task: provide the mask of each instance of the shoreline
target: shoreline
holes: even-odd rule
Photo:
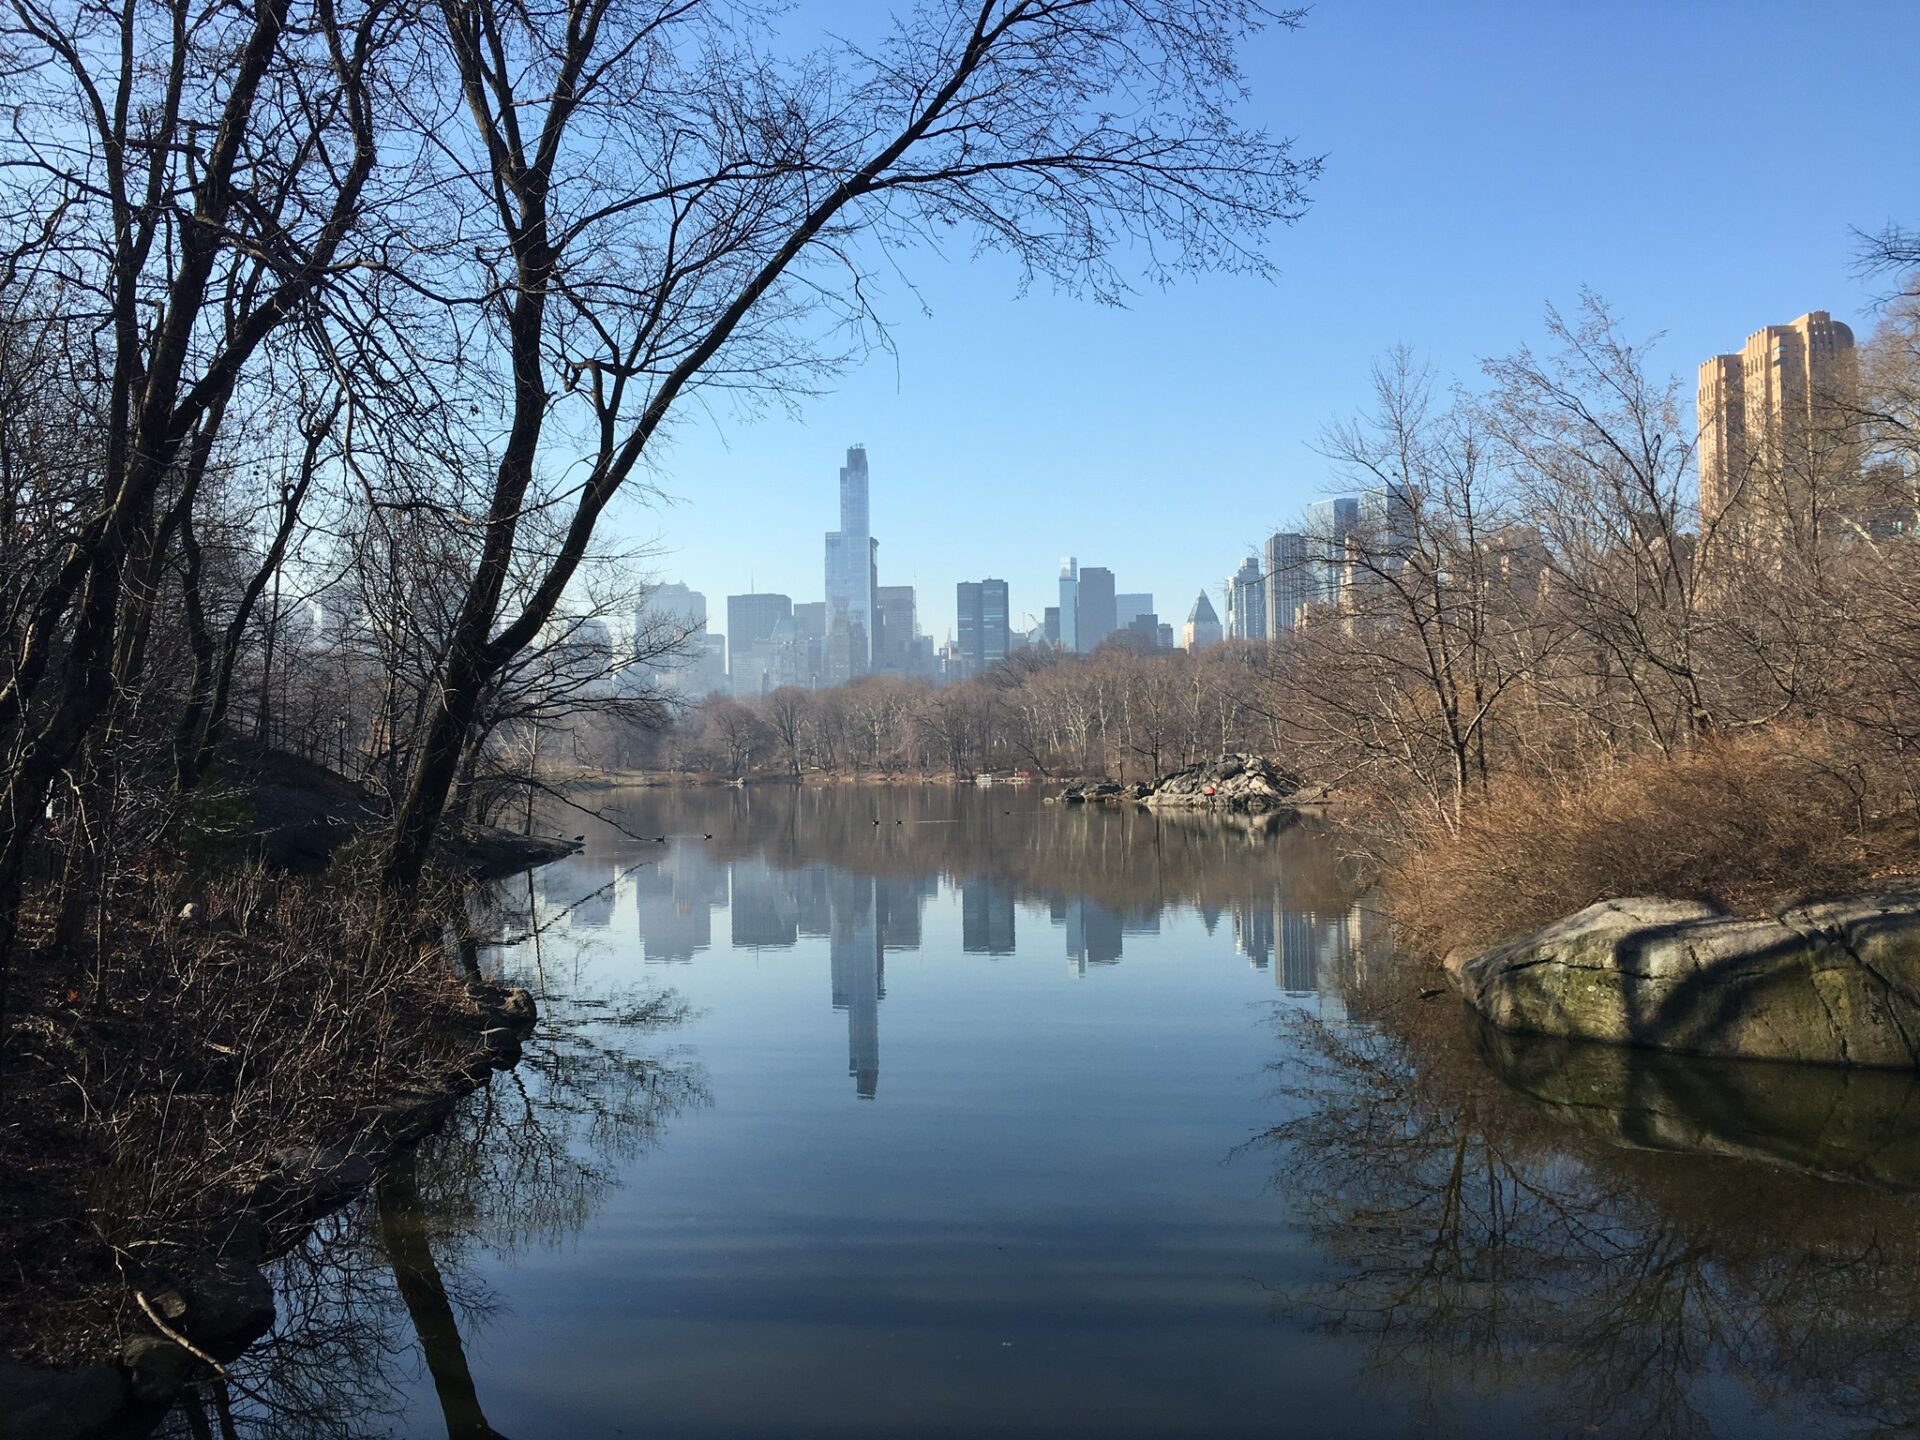
[[[0,1436],[8,1440],[81,1440],[149,1434],[185,1389],[214,1374],[271,1330],[277,1318],[274,1297],[263,1267],[295,1247],[317,1221],[366,1192],[389,1162],[438,1130],[460,1102],[517,1063],[538,1019],[534,1000],[526,990],[481,980],[464,987],[469,1007],[457,1036],[468,1048],[431,1081],[391,1093],[383,1104],[360,1108],[347,1124],[309,1146],[284,1148],[239,1205],[194,1237],[175,1243],[165,1264],[126,1277],[119,1297],[142,1322],[116,1343],[68,1365],[0,1360]]]

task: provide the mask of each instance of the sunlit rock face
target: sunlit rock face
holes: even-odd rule
[[[1646,1047],[1694,1055],[1893,1068],[1920,1068],[1920,895],[1876,895],[1804,903],[1765,917],[1732,916],[1703,903],[1637,898],[1600,902],[1524,938],[1496,947],[1451,968],[1455,982],[1470,1005],[1500,1030]]]

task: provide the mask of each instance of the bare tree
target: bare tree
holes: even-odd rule
[[[1285,143],[1236,126],[1236,43],[1271,14],[1249,0],[987,0],[930,7],[898,22],[876,49],[817,55],[789,70],[762,61],[741,10],[678,0],[626,7],[598,0],[550,14],[485,1],[439,8],[440,33],[425,58],[459,102],[413,101],[416,124],[434,139],[450,242],[437,250],[444,272],[418,282],[486,326],[463,330],[498,380],[499,428],[477,555],[440,664],[433,703],[384,862],[387,884],[404,892],[419,875],[488,679],[547,624],[609,503],[649,461],[657,438],[688,396],[707,388],[753,396],[791,392],[872,334],[866,275],[904,247],[936,243],[957,224],[1015,258],[1026,274],[1114,302],[1126,288],[1112,256],[1139,241],[1153,279],[1190,267],[1265,271],[1260,235],[1299,214],[1315,163],[1294,158]],[[504,604],[523,516],[547,503],[565,506],[564,537],[525,596]]]

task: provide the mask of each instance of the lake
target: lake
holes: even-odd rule
[[[1909,1078],[1682,1064],[1479,1035],[1429,970],[1395,960],[1382,918],[1349,885],[1328,832],[1311,820],[1260,823],[1042,803],[1030,788],[628,790],[595,795],[581,854],[500,886],[484,900],[488,967],[536,991],[543,1021],[520,1066],[471,1099],[445,1131],[273,1268],[281,1325],[232,1370],[227,1417],[170,1416],[168,1433],[588,1440],[605,1436],[1807,1436],[1906,1429],[1920,1406],[1920,1101]]]

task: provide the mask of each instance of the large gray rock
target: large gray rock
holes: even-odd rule
[[[189,1352],[175,1342],[157,1336],[137,1335],[124,1343],[121,1353],[121,1363],[129,1386],[137,1400],[151,1404],[168,1403],[177,1395],[194,1373],[196,1362]]]
[[[1177,771],[1158,782],[1144,798],[1144,804],[1156,807],[1192,807],[1259,812],[1285,806],[1300,786],[1297,778],[1280,770],[1260,755],[1232,754]]]
[[[190,1336],[205,1349],[236,1352],[272,1328],[276,1315],[272,1290],[265,1276],[253,1265],[235,1258],[220,1258],[201,1263],[180,1283],[186,1304],[185,1328]]]
[[[1701,903],[1639,898],[1600,902],[1530,935],[1449,967],[1466,1001],[1500,1030],[1649,1047],[1687,1054],[1895,1068],[1920,1067],[1920,895],[1862,895],[1790,906],[1774,916],[1736,917]]]

